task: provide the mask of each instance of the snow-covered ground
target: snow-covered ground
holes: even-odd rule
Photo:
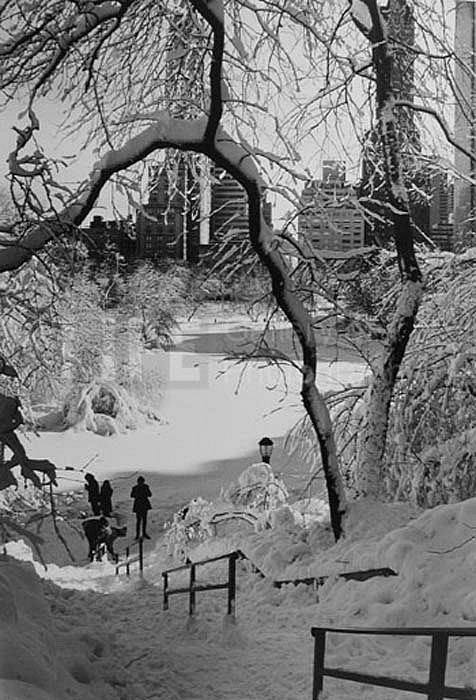
[[[328,530],[317,524],[306,533],[285,519],[275,521],[275,527],[256,534],[246,524],[201,543],[189,555],[196,560],[241,548],[266,575],[262,579],[245,565],[239,565],[236,624],[225,617],[225,592],[198,593],[196,620],[188,621],[186,596],[172,596],[169,611],[162,611],[162,571],[176,563],[168,556],[162,532],[156,525],[147,547],[143,582],[137,575],[114,577],[114,567],[106,562],[84,564],[85,543],[71,530],[71,547],[80,560],[74,565],[54,564],[59,547],[52,527],[41,529],[49,564],[47,571],[34,559],[28,546],[21,542],[7,544],[7,555],[0,558],[0,700],[311,700],[313,642],[309,631],[312,625],[354,626],[474,625],[476,620],[475,569],[476,499],[419,514],[405,504],[358,503],[351,507],[346,526],[347,539],[332,547]],[[179,505],[188,499],[190,481],[198,474],[211,480],[205,464],[241,456],[244,462],[262,435],[280,436],[301,413],[298,398],[298,377],[288,379],[297,406],[279,409],[279,391],[262,390],[276,378],[263,378],[256,365],[247,370],[239,394],[234,394],[239,367],[215,381],[219,357],[178,355],[167,359],[163,414],[170,422],[129,435],[106,439],[83,433],[52,434],[32,439],[28,451],[78,468],[97,453],[90,469],[99,477],[123,472],[128,486],[133,470],[178,474],[174,497]],[[427,639],[330,636],[327,644],[328,664],[412,679],[425,679],[430,656]],[[476,640],[461,638],[450,642],[448,682],[468,688],[476,688]],[[367,698],[371,700],[417,700],[420,696],[326,679],[323,699]],[[335,578],[338,572],[391,566],[399,576],[356,582]],[[348,362],[319,367],[330,382],[358,381],[362,369]],[[272,587],[272,579],[330,575],[318,594],[308,585]],[[208,578],[222,576],[222,563],[200,573]]]
[[[300,398],[300,373],[291,367],[281,369],[256,361],[243,365],[225,361],[221,356],[188,352],[146,353],[143,358],[144,365],[157,367],[162,380],[160,391],[162,396],[159,412],[164,421],[127,434],[108,438],[71,431],[64,433],[43,433],[29,438],[28,451],[35,458],[47,457],[59,466],[71,466],[78,469],[94,458],[89,469],[102,479],[114,474],[140,471],[165,474],[183,475],[200,472],[211,462],[246,456],[255,451],[262,435],[281,436],[304,414]],[[320,362],[318,366],[319,386],[324,391],[332,387],[338,388],[347,383],[361,382],[363,371],[362,364],[350,362]],[[194,320],[182,325],[179,339],[210,331],[214,324],[208,320]],[[218,324],[223,332],[229,333],[231,339],[244,325],[245,319],[241,318]],[[66,480],[62,486],[69,488]]]
[[[240,547],[268,574],[263,580],[243,565],[239,567],[236,624],[225,618],[225,593],[198,593],[196,618],[191,624],[187,617],[186,597],[172,596],[169,611],[162,611],[161,571],[172,564],[159,540],[147,557],[143,583],[135,573],[129,581],[114,577],[112,564],[96,563],[81,568],[49,566],[43,585],[30,564],[21,564],[9,558],[0,561],[1,615],[0,696],[4,700],[67,700],[142,700],[311,700],[312,644],[310,629],[312,625],[355,626],[472,626],[476,620],[475,569],[476,498],[462,503],[448,505],[417,515],[408,506],[361,503],[350,510],[347,540],[322,551],[319,538],[303,538],[294,528],[278,528],[258,534],[241,532],[204,542],[192,556],[202,558]],[[386,638],[330,635],[326,646],[329,665],[424,681],[429,663],[429,642],[423,638]],[[447,682],[469,689],[476,688],[476,639],[458,638],[450,643]],[[359,697],[371,700],[414,700],[422,696],[326,679],[323,699],[340,700]],[[377,566],[392,566],[399,576],[359,582],[336,579],[332,573]],[[318,591],[318,598],[310,585],[271,587],[271,579],[292,575],[328,574],[332,575]],[[200,574],[208,580],[224,575],[219,563]],[[10,553],[28,558],[28,549],[18,544],[8,546]]]

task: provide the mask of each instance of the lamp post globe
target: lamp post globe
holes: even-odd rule
[[[261,458],[264,463],[269,464],[271,455],[273,450],[274,443],[269,437],[264,437],[258,442]]]

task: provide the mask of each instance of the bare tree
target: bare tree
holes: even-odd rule
[[[299,340],[302,353],[302,399],[316,435],[328,490],[334,534],[339,538],[345,502],[329,410],[316,385],[317,349],[315,327],[305,304],[311,285],[301,290],[298,272],[289,268],[282,251],[283,241],[295,247],[299,267],[326,256],[301,246],[285,229],[277,236],[263,220],[263,184],[273,170],[279,173],[273,186],[294,208],[300,203],[295,183],[312,179],[312,169],[299,166],[298,150],[308,136],[319,149],[338,140],[345,154],[349,139],[362,144],[373,110],[379,123],[385,196],[402,282],[401,293],[386,337],[384,354],[374,365],[360,441],[359,468],[362,494],[377,495],[388,421],[388,411],[399,366],[411,334],[422,292],[422,279],[414,251],[407,198],[397,149],[395,108],[429,114],[451,139],[443,117],[427,102],[406,104],[397,99],[391,77],[392,59],[386,24],[375,0],[340,0],[337,4],[313,0],[301,7],[284,2],[234,2],[227,6],[227,34],[221,0],[192,0],[172,9],[167,1],[127,0],[65,3],[53,0],[39,8],[23,0],[17,0],[2,9],[8,38],[0,45],[4,66],[0,86],[4,95],[27,90],[27,125],[17,129],[17,144],[9,158],[12,189],[24,222],[13,232],[4,234],[0,242],[0,271],[14,270],[39,254],[47,254],[49,243],[66,237],[83,222],[107,181],[120,182],[130,198],[137,189],[137,166],[152,154],[169,149],[206,156],[233,176],[245,188],[249,203],[249,242],[270,275],[273,294]],[[93,167],[88,180],[75,191],[59,184],[54,173],[60,162],[47,158],[34,141],[41,130],[34,106],[45,93],[74,101],[65,129],[74,133],[80,124],[88,127],[88,139],[97,141],[104,154]],[[422,58],[424,85],[434,86],[433,94],[439,101],[447,84],[454,93],[453,77],[432,69],[435,63],[445,66],[448,26],[439,34],[431,27],[444,18],[434,3],[423,0],[416,5],[424,44],[406,47]],[[371,46],[362,48],[355,25]],[[426,18],[431,29],[424,32]]]
[[[373,0],[349,0],[348,5],[352,21],[368,42],[371,59],[367,61],[368,50],[354,51],[352,71],[368,80],[369,107],[374,114],[379,133],[363,134],[363,146],[371,146],[364,156],[372,159],[373,172],[370,192],[357,203],[365,206],[365,216],[381,221],[386,245],[393,243],[400,276],[400,290],[384,298],[377,324],[346,312],[346,305],[335,302],[346,271],[335,272],[344,257],[334,253],[299,249],[299,258],[302,264],[314,265],[316,261],[334,275],[333,282],[329,284],[330,275],[318,275],[324,296],[347,321],[355,323],[368,334],[377,336],[383,347],[376,357],[367,358],[370,370],[369,385],[362,402],[362,388],[350,387],[348,392],[341,392],[328,404],[334,407],[348,401],[351,406],[359,405],[362,415],[358,420],[353,417],[353,430],[358,430],[357,463],[357,486],[359,495],[376,497],[381,493],[387,437],[389,414],[399,371],[412,333],[423,294],[424,283],[414,246],[415,232],[428,243],[433,244],[417,228],[410,212],[408,184],[412,186],[412,193],[418,192],[418,178],[414,175],[426,168],[425,178],[428,182],[441,165],[434,154],[423,152],[422,145],[428,124],[411,125],[415,115],[430,116],[443,140],[443,147],[454,146],[469,159],[471,153],[452,136],[443,115],[436,106],[449,94],[461,102],[464,97],[446,62],[452,58],[458,68],[467,74],[471,69],[464,65],[451,46],[447,35],[448,27],[436,8],[423,2],[410,5],[402,0],[390,0],[385,8]],[[408,24],[417,28],[421,42],[390,29],[392,11],[394,15],[409,13]],[[402,73],[406,70],[411,74],[411,94],[402,96]],[[347,253],[347,263],[353,258],[351,275],[356,273],[358,257],[367,251],[358,250]],[[333,411],[336,419],[348,411],[348,405]],[[346,99],[352,99],[350,80],[345,83]],[[402,133],[402,122],[406,122],[408,134]],[[415,92],[422,99],[419,104],[414,97]],[[398,72],[394,70],[396,61],[400,61]],[[429,191],[420,193],[428,200]],[[336,295],[332,301],[332,286]]]
[[[262,180],[254,159],[248,149],[230,135],[221,124],[224,110],[225,78],[223,71],[225,40],[223,7],[219,1],[191,0],[191,4],[211,32],[212,41],[209,56],[209,103],[205,115],[188,119],[171,117],[169,113],[155,111],[144,117],[151,125],[101,158],[79,196],[73,197],[64,209],[48,217],[39,217],[37,222],[26,230],[20,239],[6,240],[0,254],[0,270],[12,270],[27,261],[50,241],[65,234],[73,226],[79,226],[89,212],[102,188],[112,175],[142,160],[155,150],[170,148],[203,154],[232,175],[244,188],[248,196],[250,242],[270,274],[274,295],[297,335],[303,348],[302,381],[302,398],[318,436],[328,489],[332,524],[336,539],[342,534],[341,517],[345,506],[330,418],[325,403],[316,386],[316,342],[310,321],[303,305],[295,291],[292,279],[272,233],[262,215]],[[3,87],[13,82],[27,83],[30,88],[29,126],[19,131],[17,147],[10,157],[12,174],[22,183],[38,177],[42,185],[48,186],[49,170],[37,155],[21,156],[23,151],[39,127],[33,108],[34,99],[39,91],[44,91],[61,65],[67,64],[75,50],[85,51],[85,65],[88,71],[87,87],[91,81],[97,86],[100,70],[95,74],[93,68],[109,38],[122,27],[127,34],[138,19],[139,13],[151,8],[150,4],[129,1],[78,7],[77,14],[65,10],[59,14],[56,36],[62,37],[60,42],[49,42],[52,17],[43,15],[28,18],[28,47],[16,36],[4,44],[3,52],[8,64]],[[37,203],[28,189],[31,207]],[[96,106],[101,117],[102,103],[98,100]],[[18,70],[21,55],[24,62],[22,72]],[[161,17],[155,13],[156,21],[160,23]],[[166,4],[160,11],[167,12]]]
[[[361,430],[358,461],[358,488],[361,493],[375,497],[379,493],[388,422],[389,408],[397,375],[413,328],[423,292],[422,275],[415,255],[407,192],[404,184],[399,153],[395,109],[395,90],[392,84],[392,55],[389,47],[387,29],[376,0],[350,2],[353,21],[372,46],[372,62],[376,80],[376,111],[383,152],[384,176],[386,198],[391,208],[393,224],[392,230],[402,284],[394,315],[388,327],[382,355],[374,369],[365,404],[365,412]]]

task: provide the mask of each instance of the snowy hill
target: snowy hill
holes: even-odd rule
[[[147,557],[143,584],[133,575],[130,581],[114,577],[112,564],[99,563],[84,567],[50,567],[46,573],[35,563],[38,572],[50,579],[41,581],[30,564],[4,559],[0,564],[2,634],[1,677],[2,700],[25,700],[30,697],[51,700],[181,699],[186,700],[306,700],[311,697],[312,657],[311,626],[321,624],[339,626],[474,626],[476,620],[475,567],[476,498],[461,503],[441,506],[417,516],[407,505],[359,503],[350,511],[347,539],[332,547],[311,530],[307,536],[286,522],[262,533],[212,537],[192,553],[196,559],[235,549],[236,542],[270,574],[264,579],[239,566],[236,626],[225,620],[225,594],[221,592],[197,594],[197,620],[188,624],[186,598],[175,595],[166,613],[161,606],[161,571],[173,565],[160,540]],[[429,659],[429,642],[423,638],[328,637],[329,664],[425,681]],[[476,688],[476,639],[462,638],[451,641],[447,679],[451,685]],[[406,693],[367,687],[362,690],[354,684],[326,679],[324,697],[334,700],[361,697],[378,700],[419,697]],[[392,566],[399,576],[361,582],[338,579],[332,573],[378,566]],[[318,591],[318,602],[312,587],[303,585],[273,588],[270,578],[290,575],[332,575]],[[29,557],[27,548],[13,543],[7,549],[18,556]]]

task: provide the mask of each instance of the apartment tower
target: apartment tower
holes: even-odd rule
[[[455,52],[456,56],[455,79],[456,106],[455,111],[455,133],[456,141],[464,147],[471,155],[466,155],[457,150],[455,152],[455,165],[460,177],[456,179],[454,191],[454,215],[455,233],[460,234],[476,230],[475,222],[476,200],[476,186],[467,180],[475,177],[476,163],[476,107],[475,103],[476,91],[476,4],[475,0],[457,0],[456,5],[455,32]]]
[[[204,196],[201,190],[207,184],[199,177],[205,166],[201,164],[205,159],[173,149],[167,149],[161,162],[150,166],[148,181],[148,201],[137,214],[138,253],[140,257],[158,259],[168,258],[197,263],[203,235],[202,225]],[[168,19],[169,25],[165,47],[166,57],[163,80],[163,101],[170,115],[177,118],[196,118],[202,111],[205,99],[204,82],[205,57],[207,48],[199,18],[195,11],[183,2]]]

